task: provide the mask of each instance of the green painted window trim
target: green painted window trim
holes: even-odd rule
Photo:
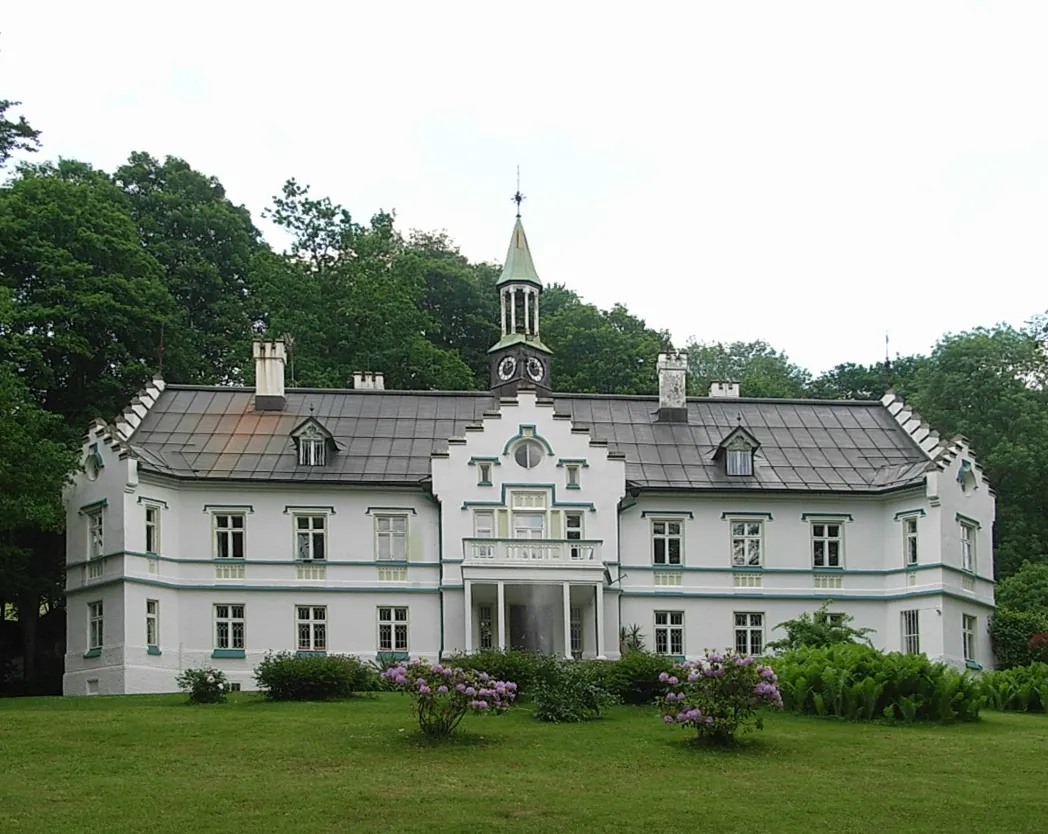
[[[79,514],[89,514],[108,506],[108,498],[103,498],[101,499],[82,506],[79,510]]]
[[[554,452],[550,444],[543,436],[538,433],[535,425],[531,424],[518,424],[518,433],[507,440],[503,450],[503,456],[508,455],[511,447],[516,443],[524,439],[534,439],[542,443],[549,455],[553,456]],[[531,429],[532,433],[528,435],[523,434],[525,429]]]
[[[839,520],[851,522],[854,521],[852,514],[848,513],[802,513],[801,518],[802,521],[834,520]]]
[[[814,567],[811,569],[814,574],[841,574],[847,572],[843,566],[833,567],[826,566],[828,567]]]
[[[406,514],[417,515],[416,509],[412,507],[396,507],[374,506],[368,506],[365,512],[366,515],[384,514]]]
[[[286,505],[283,510],[283,514],[307,514],[311,512],[318,513],[327,513],[332,515],[336,514],[335,506],[313,505]]]
[[[232,659],[237,658],[242,659],[246,657],[246,653],[244,649],[214,649],[211,654],[211,658],[221,658]]]
[[[721,520],[727,520],[739,518],[742,519],[751,518],[760,518],[768,520],[773,520],[773,515],[769,512],[722,512]]]
[[[243,513],[253,514],[255,511],[253,505],[216,504],[204,504],[202,512],[206,513],[210,512],[219,514],[224,513],[232,514]]]
[[[145,496],[138,496],[137,503],[141,505],[147,503],[161,506],[165,509],[170,509],[166,500],[153,498]]]
[[[296,656],[306,658],[323,657],[327,657],[327,651],[317,650],[296,650]]]
[[[745,573],[758,573],[763,572],[766,570],[764,566],[760,565],[741,565],[739,566],[732,566],[730,570],[734,573],[738,572]]]
[[[580,509],[586,509],[596,512],[595,505],[591,502],[578,502],[558,501],[557,496],[557,485],[550,483],[535,483],[503,482],[501,486],[501,500],[493,501],[464,501],[461,506],[463,510],[476,507],[481,508],[510,509],[507,503],[508,491],[513,490],[550,490],[551,498],[551,507],[558,507]]]
[[[956,515],[955,520],[960,523],[966,524],[981,530],[981,523],[975,519],[958,512]]]
[[[388,663],[397,662],[410,659],[410,652],[376,652],[376,661],[380,663]]]
[[[972,660],[966,660],[965,663],[966,668],[977,671],[981,671],[985,668],[981,664],[976,661]]]
[[[671,518],[686,517],[689,519],[694,519],[694,515],[692,511],[682,510],[645,510],[641,512],[641,518],[650,517],[660,517]]]
[[[493,486],[493,482],[489,481],[478,481],[477,486],[484,487],[491,487]]]
[[[490,463],[494,465],[502,465],[502,462],[500,458],[495,456],[474,456],[469,459],[468,464],[470,466],[474,466],[478,463]]]
[[[384,560],[375,558],[371,563],[380,566],[393,566],[398,567],[407,566],[412,563],[406,559],[394,560],[395,559]],[[439,563],[429,563],[435,565]]]
[[[102,651],[101,647],[96,647],[94,648],[90,648],[84,652],[83,657],[86,658],[91,658],[100,657]]]
[[[563,467],[566,465],[577,465],[587,469],[589,465],[587,459],[579,458],[558,458],[557,467]]]
[[[581,485],[579,484],[568,484],[564,487],[569,490],[579,490],[581,489]]]
[[[917,508],[915,509],[896,512],[893,520],[898,521],[906,517],[914,517],[912,516],[924,517],[926,514],[925,510],[921,508]]]
[[[157,646],[147,646],[147,654],[150,655],[157,656],[162,655],[161,649]]]
[[[748,598],[770,600],[797,600],[819,602],[829,599],[842,605],[851,600],[868,601],[894,601],[918,598],[943,596],[979,605],[989,609],[995,608],[994,603],[975,599],[969,594],[963,594],[945,589],[936,589],[894,594],[852,594],[842,595],[839,589],[828,589],[822,593],[786,594],[763,591],[759,589],[743,589],[739,588],[716,592],[698,592],[682,590],[632,590],[625,588],[621,590],[622,596],[664,598],[729,599]]]

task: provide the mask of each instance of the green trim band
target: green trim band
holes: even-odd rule
[[[97,510],[104,508],[108,506],[108,498],[103,498],[101,499],[87,504],[79,508],[78,513],[81,514],[89,514]]]
[[[569,490],[581,490],[581,485],[577,483],[570,483],[566,484],[565,488]]]
[[[237,584],[206,584],[194,585],[133,576],[125,576],[94,582],[90,586],[67,588],[66,593],[67,597],[85,592],[94,592],[100,587],[122,582],[131,584],[188,591],[204,591],[228,593],[245,591],[308,592],[345,593],[436,593],[440,590],[438,586],[420,587],[404,587],[387,584],[368,586],[335,586],[323,584],[324,580],[301,580],[292,586],[287,584],[268,586]]]
[[[974,598],[969,594],[963,594],[944,589],[937,589],[907,593],[875,595],[869,594],[854,595],[841,593],[841,589],[828,590],[824,593],[802,594],[765,593],[758,589],[733,589],[734,592],[695,592],[666,589],[657,591],[641,590],[632,591],[624,588],[621,592],[623,596],[669,598],[735,599],[743,598],[780,600],[832,601],[843,604],[850,600],[883,602],[933,596],[945,596],[980,605],[987,608],[995,608],[994,603]]]
[[[559,458],[557,464],[558,469],[567,465],[578,465],[584,468],[588,468],[589,465],[587,459],[577,458]]]
[[[913,572],[921,570],[941,569],[972,577],[996,585],[995,580],[982,576],[975,575],[958,567],[942,563],[923,563],[918,565],[880,570],[874,569],[824,568],[786,568],[761,566],[760,569],[767,573],[794,574],[814,574],[824,572],[833,574],[854,576],[871,575],[881,576]],[[698,572],[729,573],[750,566],[707,566],[675,565],[673,569]],[[625,564],[629,571],[652,570],[659,566],[632,564]]]
[[[963,523],[981,530],[981,522],[975,519],[958,512],[955,518],[957,522]]]
[[[295,656],[304,658],[327,657],[327,651],[321,650],[297,650]]]
[[[548,441],[538,433],[535,424],[518,424],[518,433],[507,440],[503,450],[503,456],[508,455],[511,446],[523,439],[534,439],[542,443],[549,455],[553,456],[554,452]],[[524,429],[531,429],[531,434],[524,434]]]
[[[83,657],[86,658],[91,658],[100,657],[102,651],[101,647],[94,647],[96,648],[91,648],[84,652]]]
[[[242,659],[246,657],[246,653],[244,649],[214,649],[211,654],[211,658],[225,658],[230,659],[237,658]]]
[[[644,510],[640,513],[642,518],[649,517],[664,517],[669,518],[682,517],[686,517],[690,519],[694,519],[694,515],[692,511],[684,510]]]
[[[254,513],[254,509],[253,505],[212,504],[204,504],[202,512],[206,513],[210,512],[215,513]]]
[[[923,518],[926,514],[925,510],[921,508],[917,508],[915,509],[896,512],[893,520],[897,521],[905,517],[919,516]]]
[[[855,521],[851,513],[801,513],[801,521],[807,521],[811,520],[815,521],[822,520],[841,520],[850,522]]]
[[[79,567],[108,558],[127,556],[178,564],[253,564],[280,565],[301,564],[305,562],[329,565],[350,566],[362,566],[382,564],[381,560],[299,560],[294,558],[274,560],[224,557],[200,558],[179,558],[150,553],[124,550],[126,551],[117,551],[98,557],[98,559],[66,563],[67,568]],[[439,567],[440,561],[409,561],[404,563],[412,566]]]
[[[313,505],[286,505],[283,510],[283,514],[295,513],[296,514],[305,514],[309,511],[319,512],[323,513],[325,511],[332,515],[336,514],[335,506]]]
[[[365,515],[392,513],[393,514],[403,513],[417,515],[416,509],[412,507],[392,507],[370,506],[366,508]]]
[[[507,503],[507,494],[509,490],[527,490],[532,491],[549,489],[551,494],[551,507],[581,508],[595,511],[595,505],[591,502],[578,502],[558,501],[556,495],[557,485],[550,483],[519,483],[513,482],[501,484],[501,501],[464,501],[461,507],[462,511],[473,507],[511,509]]]
[[[490,463],[494,465],[501,465],[501,459],[496,456],[489,457],[487,456],[474,456],[469,459],[467,465],[472,466],[476,465],[478,463]]]
[[[742,519],[763,518],[761,519],[773,520],[773,515],[769,512],[722,512],[721,520],[728,520],[737,518]]]
[[[161,649],[157,646],[147,646],[147,654],[150,655],[157,656],[162,655]]]

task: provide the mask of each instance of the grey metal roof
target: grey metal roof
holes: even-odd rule
[[[170,385],[164,390],[129,441],[144,470],[181,477],[198,478],[330,482],[379,485],[416,485],[429,476],[431,453],[448,449],[447,438],[464,434],[467,425],[483,421],[483,413],[499,406],[488,392],[417,392],[358,390],[289,389],[283,412],[255,412],[253,389]],[[625,455],[627,479],[641,488],[869,492],[919,483],[930,460],[879,402],[767,400],[713,398],[688,400],[689,423],[656,423],[656,397],[554,394],[556,413],[570,415],[576,427],[589,427],[592,439],[607,441],[609,450]],[[289,432],[312,414],[332,433],[339,448],[325,467],[300,467]],[[760,443],[752,478],[727,477],[713,458],[717,445],[739,424],[743,425]]]

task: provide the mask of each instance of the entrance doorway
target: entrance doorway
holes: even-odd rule
[[[508,605],[510,648],[551,655],[554,651],[553,638],[553,606],[537,605],[512,605]]]

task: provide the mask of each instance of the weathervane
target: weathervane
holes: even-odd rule
[[[517,189],[515,195],[511,198],[517,205],[517,211],[516,216],[520,218],[520,206],[525,197],[520,190],[520,169],[518,164],[517,169]]]

